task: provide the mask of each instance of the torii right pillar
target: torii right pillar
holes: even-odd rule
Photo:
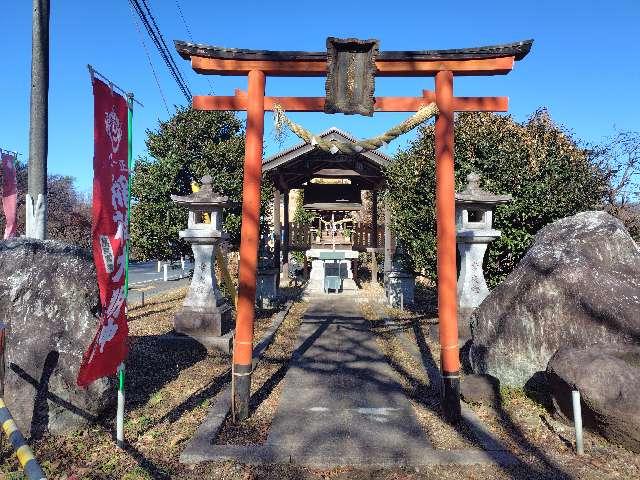
[[[443,381],[442,390],[442,411],[449,421],[456,421],[460,418],[461,410],[459,397],[460,391],[460,368],[456,294],[457,290],[455,205],[454,146],[454,122],[453,73],[449,71],[439,71],[435,78],[435,96],[439,114],[435,123],[436,185],[437,250],[438,305],[439,327],[439,339],[441,347],[441,365]]]

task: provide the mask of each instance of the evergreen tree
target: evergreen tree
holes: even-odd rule
[[[178,232],[187,226],[187,210],[175,204],[170,198],[171,194],[186,195],[191,193],[191,181],[198,182],[206,173],[212,177],[213,189],[229,197],[234,206],[226,212],[224,225],[232,244],[239,244],[244,143],[244,134],[241,121],[232,113],[200,111],[187,107],[178,109],[172,118],[160,123],[157,131],[147,131],[146,145],[151,158],[138,158],[133,173],[131,223],[132,254],[135,259],[163,258],[168,259],[191,253],[190,246],[178,238]]]
[[[485,259],[484,271],[490,285],[495,285],[511,272],[531,244],[534,236],[539,229],[554,221],[581,211],[602,208],[610,188],[608,172],[591,159],[588,150],[579,147],[570,134],[553,122],[545,110],[539,110],[525,123],[515,122],[511,117],[489,113],[461,113],[456,116],[455,143],[456,191],[465,188],[466,177],[471,171],[482,175],[482,188],[498,194],[513,194],[513,202],[496,208],[494,227],[502,231],[502,236],[490,244]],[[393,228],[398,238],[404,242],[416,270],[423,270],[429,278],[436,280],[435,163],[434,125],[430,124],[423,127],[419,136],[406,151],[400,152],[388,169],[389,199],[392,210]]]

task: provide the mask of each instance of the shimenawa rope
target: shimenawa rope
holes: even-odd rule
[[[290,130],[307,143],[318,147],[324,151],[334,154],[339,152],[345,154],[349,154],[358,153],[375,150],[385,145],[399,136],[410,131],[422,123],[438,114],[438,109],[435,103],[421,106],[416,113],[398,125],[392,128],[380,135],[367,139],[350,142],[328,141],[312,133],[300,125],[289,119],[280,105],[275,104],[273,108],[274,115],[275,127],[277,133],[282,132],[284,125],[288,126]]]

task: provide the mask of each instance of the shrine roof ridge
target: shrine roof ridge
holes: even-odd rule
[[[392,61],[458,60],[487,59],[505,57],[514,57],[516,61],[523,59],[529,52],[533,43],[533,39],[504,44],[456,49],[397,51],[380,51],[377,56],[377,60]],[[186,60],[193,56],[217,59],[257,61],[326,61],[327,52],[289,51],[262,50],[229,48],[174,40],[175,47],[180,56]]]
[[[311,147],[311,151],[317,149],[304,141],[296,144],[289,148],[279,152],[269,157],[263,159],[263,167],[306,146]],[[324,138],[329,136],[336,135],[343,137],[343,139],[354,143],[357,141],[352,135],[336,127],[331,127],[316,136]],[[368,157],[375,156],[379,157],[378,163],[386,165],[392,161],[392,158],[385,154],[377,150],[363,152],[354,155],[363,155]],[[309,152],[301,152],[301,154],[308,153]]]

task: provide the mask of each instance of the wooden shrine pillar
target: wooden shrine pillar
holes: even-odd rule
[[[437,267],[439,330],[439,337],[441,348],[441,364],[443,380],[442,397],[443,414],[450,421],[455,423],[461,416],[460,398],[460,369],[458,335],[457,310],[456,232],[455,221],[454,135],[453,75],[452,71],[440,71],[435,76],[435,96],[439,113],[435,125],[436,184],[437,250]]]
[[[387,282],[388,276],[392,268],[392,259],[393,255],[392,244],[392,236],[390,226],[391,221],[390,219],[391,215],[387,200],[385,200],[384,209],[384,281],[385,287]]]
[[[289,196],[290,190],[286,189],[283,193],[284,194],[283,203],[284,207],[283,216],[283,225],[284,233],[282,243],[282,253],[283,257],[282,264],[282,273],[284,282],[289,282],[289,256],[290,230],[289,207]]]
[[[254,307],[255,303],[259,232],[260,196],[264,124],[265,75],[262,71],[252,70],[248,72],[248,92],[246,134],[243,185],[239,278],[237,309],[236,332],[233,349],[232,381],[233,385],[233,407],[236,418],[242,420],[249,416],[249,403],[251,384],[253,344],[253,332],[255,312]]]
[[[378,280],[378,267],[376,254],[375,249],[371,248],[372,249],[369,249],[371,253],[371,260],[370,264],[371,274],[371,281],[375,284]]]
[[[371,274],[372,282],[376,283],[378,275],[378,270],[377,255],[376,251],[378,247],[377,228],[378,230],[377,216],[378,218],[378,199],[377,190],[373,189],[372,192],[372,206],[371,229],[371,247],[372,245],[371,254]]]
[[[279,288],[280,284],[281,260],[280,261],[281,248],[282,228],[280,214],[281,202],[279,189],[274,189],[273,213],[274,235],[274,254],[276,266],[278,271],[277,278],[277,285]]]
[[[375,248],[379,247],[378,242],[377,232],[378,228],[378,192],[374,189],[372,192],[372,216],[371,220],[372,232],[372,246]]]

